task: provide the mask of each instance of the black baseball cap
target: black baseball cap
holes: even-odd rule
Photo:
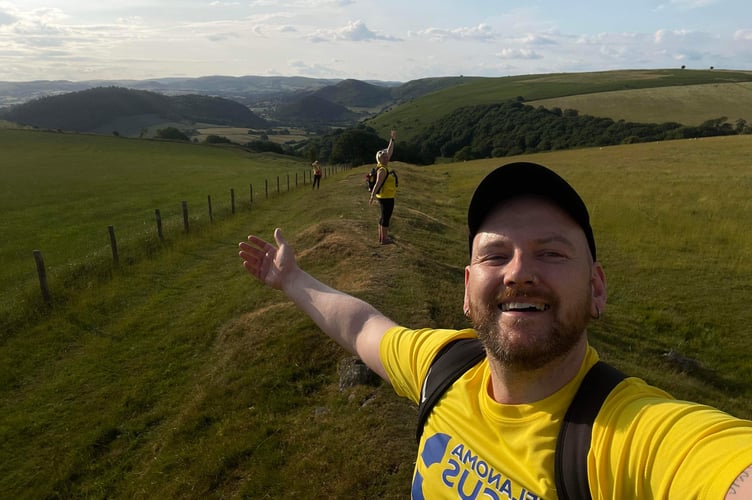
[[[487,215],[501,203],[515,197],[526,195],[539,197],[549,200],[565,211],[583,230],[587,240],[592,258],[596,261],[596,247],[587,207],[581,198],[571,185],[555,172],[539,164],[528,162],[515,162],[498,167],[487,175],[477,187],[471,199],[468,211],[469,246],[471,254],[474,237]]]

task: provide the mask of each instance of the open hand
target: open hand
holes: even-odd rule
[[[274,234],[277,247],[253,235],[248,236],[248,242],[241,242],[239,255],[243,261],[243,265],[251,275],[272,288],[281,289],[286,278],[292,274],[297,268],[294,255],[294,251],[285,240],[280,229],[276,228]]]

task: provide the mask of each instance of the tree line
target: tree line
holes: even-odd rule
[[[742,118],[731,124],[725,117],[709,120],[698,126],[687,126],[673,122],[659,123],[638,123],[579,114],[576,110],[569,109],[534,107],[526,104],[520,98],[495,104],[462,107],[434,123],[426,130],[409,141],[397,143],[393,160],[425,165],[434,163],[438,157],[449,158],[456,161],[509,156],[575,148],[598,147],[632,143],[752,133],[752,127]],[[331,163],[346,163],[355,166],[374,162],[375,151],[386,146],[386,140],[378,136],[374,129],[361,124],[353,129],[338,130],[307,142],[305,147],[307,156]]]

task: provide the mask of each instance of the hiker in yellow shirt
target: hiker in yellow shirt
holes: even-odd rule
[[[600,318],[606,307],[607,290],[604,270],[597,259],[596,246],[586,206],[574,189],[554,171],[534,163],[511,163],[489,173],[475,190],[468,212],[470,262],[465,269],[464,309],[474,328],[463,330],[412,329],[400,326],[367,303],[325,285],[298,267],[293,250],[278,229],[274,232],[275,245],[253,235],[240,245],[240,255],[248,272],[263,283],[283,292],[329,336],[358,356],[401,395],[420,403],[423,382],[436,355],[455,338],[479,338],[486,355],[450,386],[428,416],[420,440],[412,487],[413,499],[459,498],[522,499],[588,498],[599,499],[752,499],[752,423],[700,404],[678,400],[634,377],[626,377],[607,393],[588,433],[584,474],[573,482],[585,493],[572,495],[556,476],[557,437],[566,411],[599,355],[588,343],[587,325]]]
[[[387,148],[380,150],[376,153],[377,167],[377,177],[374,186],[370,192],[369,205],[373,203],[374,197],[378,200],[380,209],[379,230],[379,243],[383,245],[393,243],[393,241],[388,235],[390,222],[394,207],[396,192],[396,181],[394,176],[390,175],[390,171],[388,165],[394,150],[394,144],[396,137],[396,133],[393,129],[390,134],[390,140]]]

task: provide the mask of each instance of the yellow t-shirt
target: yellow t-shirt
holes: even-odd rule
[[[612,391],[594,422],[591,448],[588,458],[588,476],[593,499],[722,499],[733,481],[752,461],[752,422],[735,418],[707,406],[672,399],[670,395],[635,378],[628,378]],[[557,499],[554,477],[554,452],[561,421],[584,375],[598,359],[596,351],[589,347],[586,357],[576,377],[555,394],[534,403],[518,405],[501,405],[488,396],[490,373],[487,359],[470,369],[448,390],[427,419],[419,446],[412,487],[412,498],[417,499],[465,498],[514,500]],[[411,330],[395,326],[387,332],[381,343],[381,358],[396,392],[418,403],[423,380],[436,353],[451,339],[476,336],[474,330]]]
[[[383,169],[386,173],[386,178],[381,189],[379,193],[376,194],[376,198],[385,199],[391,198],[395,198],[396,194],[396,182],[394,176],[390,174],[389,169],[379,163],[378,166],[377,172]]]

